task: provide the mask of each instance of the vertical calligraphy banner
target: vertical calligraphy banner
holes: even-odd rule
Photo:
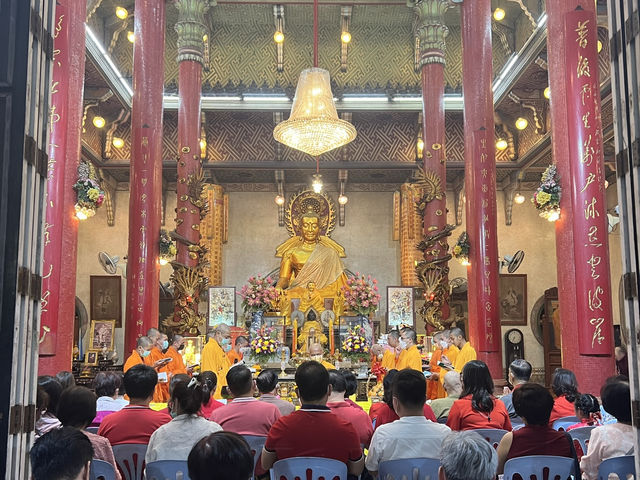
[[[570,184],[570,197],[573,208],[574,258],[567,251],[567,261],[575,261],[577,306],[577,319],[582,323],[578,329],[578,348],[581,355],[610,355],[612,350],[612,322],[611,287],[608,251],[608,230],[606,196],[604,190],[602,136],[600,105],[600,93],[598,76],[597,21],[593,11],[586,11],[579,8],[565,15],[566,43],[565,57],[566,69],[566,87],[568,118],[580,121],[568,121],[568,133],[570,153],[569,163],[572,178]]]
[[[473,194],[467,193],[467,201],[472,202],[471,206],[475,216],[473,227],[474,231],[469,235],[472,240],[470,273],[475,277],[476,294],[475,298],[477,342],[477,350],[481,352],[494,352],[500,350],[501,334],[499,319],[498,298],[498,270],[497,265],[498,255],[496,230],[497,230],[495,153],[492,128],[489,132],[484,126],[473,132],[473,159],[471,168],[474,179],[474,189]]]

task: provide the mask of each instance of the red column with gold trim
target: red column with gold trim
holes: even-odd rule
[[[614,373],[610,273],[609,268],[607,210],[604,186],[597,43],[597,22],[593,2],[570,0],[549,0],[547,4],[548,24],[548,50],[552,124],[552,148],[562,187],[561,216],[556,223],[556,240],[558,287],[562,330],[562,362],[564,367],[574,371],[580,383],[580,391],[597,394],[605,379]]]
[[[39,358],[39,374],[52,374],[71,368],[74,331],[76,278],[77,233],[78,223],[74,209],[76,194],[72,187],[77,178],[77,170],[80,154],[85,55],[84,40],[85,36],[84,23],[86,15],[86,2],[70,0],[58,0],[55,13],[54,48],[54,61],[51,88],[49,158],[47,177],[47,194],[43,246],[43,272]]]
[[[470,256],[471,264],[468,268],[469,338],[476,350],[478,359],[486,362],[494,379],[503,378],[501,343],[501,333],[498,309],[498,272],[495,147],[494,134],[492,78],[491,0],[464,1],[462,8],[463,74],[465,151],[465,178],[467,231],[471,245]]]
[[[127,270],[125,350],[132,350],[138,337],[145,334],[149,328],[158,326],[159,306],[159,235],[161,220],[162,166],[162,109],[164,64],[165,2],[153,0],[135,0],[135,14],[133,66],[132,143],[132,153],[130,173],[129,236]]]

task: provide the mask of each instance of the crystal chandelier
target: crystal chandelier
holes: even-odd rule
[[[317,0],[314,0],[314,68],[307,69],[301,72],[296,91],[289,119],[278,124],[274,130],[274,139],[290,147],[312,155],[317,156],[344,145],[355,139],[356,135],[356,128],[348,122],[338,118],[331,89],[329,71],[317,68],[318,62],[318,29]]]

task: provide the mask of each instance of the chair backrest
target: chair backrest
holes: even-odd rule
[[[114,467],[109,463],[103,460],[93,459],[91,463],[90,470],[90,480],[115,480],[116,476]]]
[[[189,480],[187,461],[171,460],[163,460],[161,461],[155,461],[146,465],[145,470],[145,480]]]
[[[634,455],[628,455],[626,456],[614,457],[603,461],[598,468],[598,480],[608,480],[610,474],[616,474],[620,480],[626,480],[628,475],[633,475],[636,479],[636,474],[634,460]]]
[[[345,464],[337,460],[315,457],[293,457],[275,462],[272,468],[272,480],[294,480],[298,477],[305,480],[318,480],[321,476],[325,480],[347,480],[347,468]]]
[[[144,471],[145,456],[147,448],[147,444],[119,444],[112,447],[116,462],[124,480],[142,480]]]
[[[90,433],[97,434],[99,427],[87,427],[85,430]]]
[[[579,461],[583,455],[587,454],[589,440],[592,430],[596,427],[592,426],[587,427],[582,427],[573,429],[567,432],[573,440],[577,455]]]
[[[445,416],[437,419],[437,422],[441,424],[446,424],[448,417],[449,416]]]
[[[266,436],[243,435],[244,439],[246,440],[249,445],[251,450],[254,457],[254,473],[264,445],[266,441]]]
[[[379,464],[378,469],[378,478],[381,480],[437,480],[440,463],[439,459],[429,458],[410,458],[408,459],[403,459],[384,461]]]
[[[496,448],[505,434],[508,433],[506,430],[498,429],[473,429],[473,431],[477,433],[484,438]]]
[[[581,420],[577,417],[573,416],[565,417],[560,418],[553,422],[553,429],[563,431],[567,429],[567,427],[580,423]]]
[[[573,458],[550,456],[534,455],[515,458],[509,460],[505,463],[503,480],[512,480],[517,473],[522,478],[528,480],[533,480],[535,475],[535,480],[544,480],[547,478],[550,480],[566,480],[574,474],[574,462]],[[548,476],[544,475],[546,469]]]

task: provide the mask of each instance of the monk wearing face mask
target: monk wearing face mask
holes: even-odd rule
[[[217,399],[221,398],[221,391],[223,386],[227,386],[226,379],[226,375],[231,365],[229,358],[226,353],[232,348],[230,327],[225,324],[219,324],[207,332],[208,341],[202,351],[200,371],[211,371],[215,373],[218,379],[218,382],[214,396]]]
[[[144,359],[150,355],[153,344],[151,340],[146,336],[142,336],[137,339],[136,349],[132,351],[132,353],[126,361],[122,370],[126,373],[129,369],[135,365],[145,363]]]
[[[403,328],[400,333],[399,343],[402,350],[398,358],[396,368],[399,370],[410,368],[422,372],[422,360],[420,352],[418,349],[416,344],[417,338],[416,332],[411,328]]]

